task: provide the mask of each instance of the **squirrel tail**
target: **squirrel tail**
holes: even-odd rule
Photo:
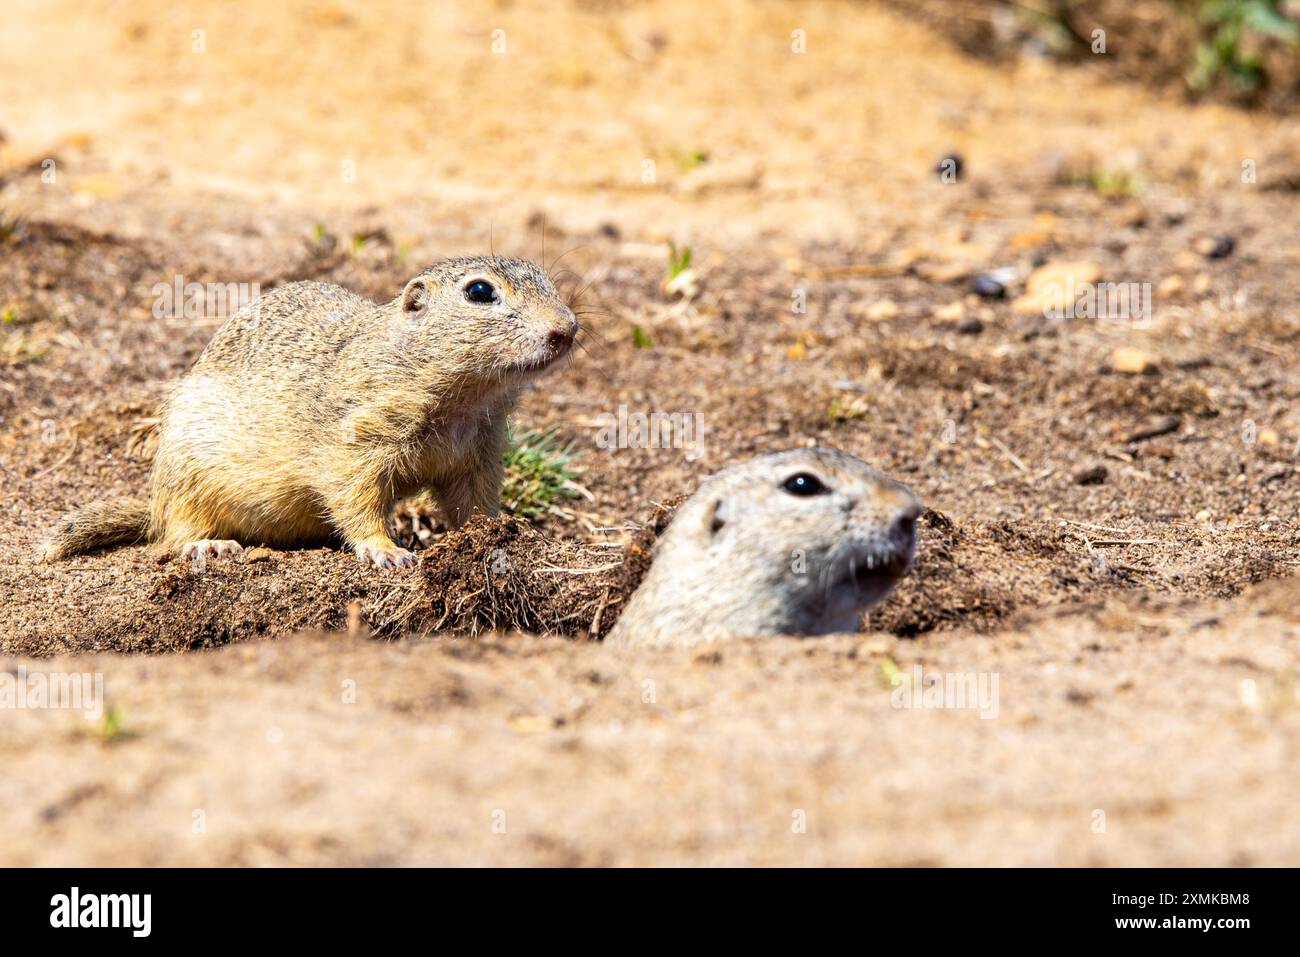
[[[42,558],[49,563],[71,556],[112,546],[138,543],[147,540],[150,522],[149,504],[141,500],[125,500],[112,503],[95,503],[67,517],[61,524],[52,538],[41,547]]]

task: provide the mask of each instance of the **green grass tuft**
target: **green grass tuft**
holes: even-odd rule
[[[505,479],[502,491],[503,508],[516,516],[530,520],[548,512],[557,502],[578,497],[582,489],[575,483],[583,471],[573,463],[582,454],[573,452],[571,443],[562,443],[553,429],[524,431],[513,436],[505,454]]]
[[[1278,0],[1203,0],[1199,6],[1198,19],[1209,35],[1196,49],[1194,64],[1187,77],[1188,84],[1194,91],[1203,92],[1216,84],[1221,77],[1228,77],[1238,86],[1248,90],[1257,90],[1268,83],[1267,71],[1260,56],[1251,50],[1254,38],[1265,37],[1290,45],[1300,42],[1300,24],[1284,15]]]
[[[691,247],[686,246],[679,249],[675,242],[670,241],[668,252],[668,281],[672,280],[690,268],[693,256]]]
[[[672,152],[673,159],[683,173],[688,173],[709,161],[708,153],[700,148],[691,150],[677,150]]]
[[[21,219],[4,211],[0,211],[0,242],[8,242],[14,239],[20,234],[23,224]]]
[[[1089,177],[1089,184],[1094,191],[1107,198],[1130,198],[1138,195],[1143,191],[1144,185],[1139,177],[1127,171],[1102,169],[1093,171]]]
[[[898,683],[906,679],[906,675],[893,659],[886,654],[879,663],[878,668],[881,681],[886,687],[896,687]]]
[[[110,742],[120,738],[123,734],[123,714],[119,707],[114,706],[109,708],[103,715],[100,731],[100,735],[103,741]]]

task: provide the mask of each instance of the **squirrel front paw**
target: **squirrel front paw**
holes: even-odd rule
[[[397,568],[406,568],[414,566],[417,562],[416,556],[411,552],[398,546],[390,541],[385,543],[373,542],[358,543],[353,549],[361,561],[372,563],[375,567],[384,569]]]

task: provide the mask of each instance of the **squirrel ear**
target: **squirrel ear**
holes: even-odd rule
[[[424,310],[429,304],[432,294],[428,281],[422,277],[416,277],[409,282],[404,289],[402,297],[402,305],[405,313],[416,313]]]
[[[726,504],[722,499],[717,499],[707,511],[705,517],[705,526],[710,536],[715,535],[722,529],[729,519],[729,511]]]

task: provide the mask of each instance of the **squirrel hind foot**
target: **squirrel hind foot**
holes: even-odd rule
[[[241,544],[233,540],[217,540],[206,539],[189,542],[182,546],[178,554],[181,560],[203,561],[209,558],[237,558],[242,556],[244,550]]]

